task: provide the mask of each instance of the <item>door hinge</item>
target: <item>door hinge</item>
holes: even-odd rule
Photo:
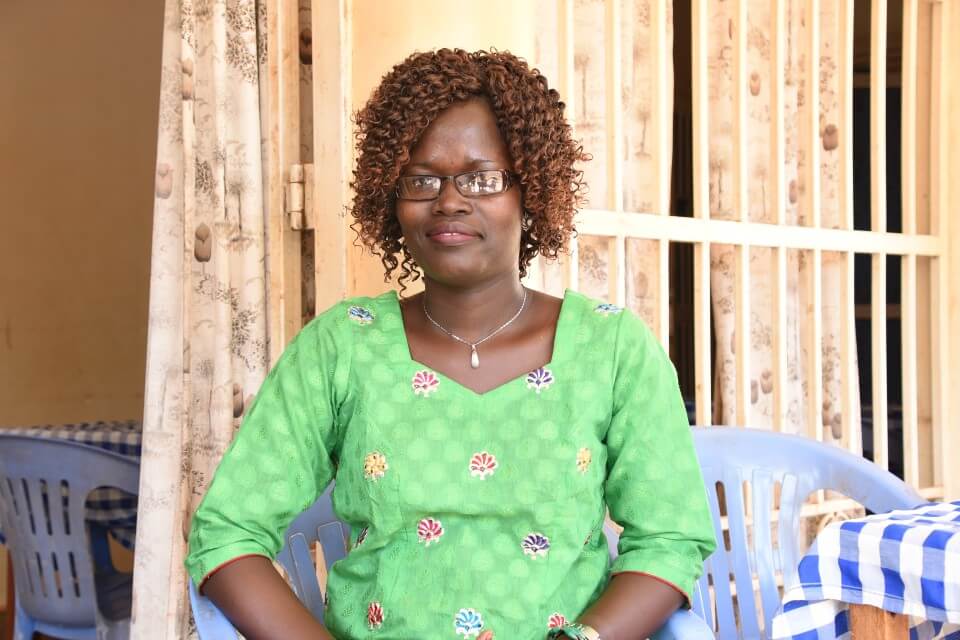
[[[285,191],[285,208],[291,228],[295,230],[312,229],[313,225],[311,216],[313,201],[313,164],[295,164],[290,167],[289,176]]]

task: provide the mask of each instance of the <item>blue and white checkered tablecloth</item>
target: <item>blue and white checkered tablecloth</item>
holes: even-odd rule
[[[4,434],[66,440],[94,446],[126,456],[140,463],[142,436],[142,422],[130,420],[128,421],[94,422],[73,424],[32,426],[3,429]],[[135,540],[137,505],[137,496],[112,488],[101,488],[91,492],[86,501],[85,508],[87,520],[101,525],[108,529],[125,548],[133,549]],[[4,541],[0,532],[0,542]]]
[[[817,640],[849,637],[848,604],[865,604],[910,616],[910,640],[950,639],[960,640],[960,503],[955,503],[930,503],[911,510],[900,510],[832,524],[824,529],[800,562],[797,573],[787,577],[782,608],[773,621],[772,639]]]

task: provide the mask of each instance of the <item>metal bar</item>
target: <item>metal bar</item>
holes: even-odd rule
[[[619,306],[625,306],[626,302],[626,255],[625,236],[619,235],[612,238],[609,243],[608,250],[611,257],[612,273],[608,273],[608,277],[610,288],[610,299],[615,301],[615,304]]]
[[[846,448],[857,455],[862,455],[862,436],[860,419],[860,399],[858,377],[855,306],[855,255],[851,250],[842,253],[843,270],[840,299],[841,327],[841,411],[843,440]],[[840,9],[839,32],[841,42],[839,48],[839,92],[841,105],[839,112],[839,185],[841,214],[840,220],[842,229],[851,230],[854,226],[853,165],[854,160],[853,141],[853,62],[854,40],[854,0],[843,0]]]
[[[798,226],[781,226],[769,224],[712,219],[708,220],[675,216],[662,216],[646,213],[617,213],[604,210],[586,209],[582,211],[577,223],[578,233],[586,235],[613,236],[619,234],[647,239],[668,239],[673,242],[712,242],[725,244],[776,247],[781,246],[792,249],[819,249],[823,251],[853,251],[857,253],[881,253],[894,255],[941,256],[945,246],[944,238],[934,235],[921,235],[907,236],[902,234],[825,228],[817,229]]]
[[[672,52],[668,46],[667,23],[667,0],[653,0],[651,27],[653,31],[653,60],[655,77],[653,91],[653,119],[656,150],[655,154],[656,180],[656,198],[655,211],[663,216],[670,216],[671,166],[672,150],[670,144],[673,120],[669,102],[671,95],[668,80],[669,58]],[[664,349],[669,353],[670,328],[669,241],[662,239],[657,242],[658,273],[657,320],[658,337]]]
[[[624,139],[622,89],[622,57],[621,0],[606,0],[605,7],[606,23],[606,53],[605,58],[607,77],[606,106],[609,125],[606,129],[607,138],[608,178],[608,208],[615,211],[623,211],[624,194],[623,183],[623,143]]]
[[[668,240],[662,239],[657,242],[658,274],[657,319],[657,329],[658,337],[665,351],[669,354],[670,330],[670,293],[669,250],[670,244]]]
[[[872,0],[871,10],[870,93],[870,148],[871,228],[873,232],[882,233],[886,231],[886,100],[887,0]],[[874,461],[884,468],[889,468],[887,437],[887,369],[886,346],[886,255],[882,252],[872,254],[872,282],[871,317],[872,357]]]
[[[886,314],[886,254],[880,253],[872,255],[871,340],[872,362],[872,383],[873,389],[872,410],[874,462],[885,469],[889,469],[887,431],[887,362],[886,343],[887,339]]]
[[[788,402],[787,398],[788,380],[787,370],[788,366],[787,349],[787,299],[788,295],[787,280],[787,248],[777,247],[772,250],[774,276],[772,321],[773,337],[773,360],[772,364],[774,400],[774,429],[782,432],[788,424]]]
[[[917,370],[917,257],[912,255],[901,258],[901,340],[902,400],[904,480],[915,487],[920,487],[919,464],[918,405]]]
[[[708,33],[707,29],[709,18],[707,0],[691,0],[691,13],[692,116],[693,180],[693,201],[694,217],[701,219],[710,219],[709,200],[709,122],[708,111],[709,90],[707,53],[708,49]]]
[[[735,0],[735,20],[733,25],[734,107],[734,152],[735,190],[734,199],[735,215],[741,221],[749,221],[748,199],[748,178],[746,148],[748,122],[747,113],[747,36],[747,0]]]
[[[562,15],[561,24],[561,54],[560,59],[562,91],[566,98],[566,106],[564,114],[571,128],[576,129],[576,106],[578,97],[576,93],[575,48],[575,11],[574,0],[559,0],[559,7]],[[570,239],[568,256],[564,261],[564,287],[574,290],[579,288],[579,262],[578,241],[576,235]]]
[[[872,0],[871,19],[870,114],[870,164],[871,208],[872,230],[876,232],[886,232],[886,135],[886,66],[887,44],[887,0]]]
[[[708,64],[708,31],[709,13],[707,0],[691,0],[691,64],[692,98],[693,213],[698,221],[709,220],[709,132],[708,101],[709,97]],[[697,424],[705,426],[713,423],[712,398],[712,349],[711,340],[712,324],[710,284],[711,280],[710,265],[711,244],[709,238],[694,243],[695,387]]]
[[[820,249],[811,249],[808,254],[810,262],[807,268],[808,287],[810,299],[806,309],[807,361],[807,378],[808,384],[806,397],[807,401],[808,434],[819,441],[823,441],[823,382],[822,349],[822,254]]]
[[[946,445],[945,432],[952,423],[949,418],[949,373],[952,367],[948,353],[950,292],[949,287],[949,261],[945,256],[930,260],[932,305],[931,350],[931,369],[934,373],[931,383],[934,463],[934,484],[943,485],[946,466],[950,464],[951,453]],[[943,89],[939,80],[943,76],[944,54],[944,25],[943,4],[936,3],[931,6],[931,57],[930,68],[931,86],[929,116],[931,133],[929,150],[930,180],[930,233],[947,241],[947,214],[944,208],[943,191],[946,185],[945,175],[947,146],[940,136],[949,124],[945,121],[947,93]]]
[[[784,101],[787,35],[785,18],[786,0],[774,0],[772,11],[774,19],[770,76],[772,80],[771,93],[771,159],[773,182],[773,195],[776,225],[786,225],[785,129],[784,114]],[[786,393],[788,388],[787,367],[787,279],[786,275],[787,249],[783,247],[774,247],[772,251],[773,269],[775,280],[772,292],[773,296],[772,323],[773,334],[772,357],[774,420],[774,429],[783,431],[788,422]]]
[[[696,423],[702,426],[713,424],[712,407],[712,368],[711,364],[712,350],[711,343],[710,242],[700,242],[694,245],[694,312]]]
[[[751,307],[750,284],[750,245],[738,245],[735,250],[735,334],[734,339],[736,378],[736,406],[737,426],[750,426],[751,391]]]
[[[918,277],[916,256],[904,256],[901,266],[901,334],[903,415],[904,479],[913,486],[920,486],[919,465],[920,452],[918,426],[918,366],[917,323]],[[918,12],[917,0],[903,0],[902,90],[901,127],[902,134],[901,159],[902,226],[905,234],[912,235],[917,232],[917,47]]]
[[[821,228],[821,178],[820,155],[820,83],[820,0],[807,0],[805,17],[807,41],[805,45],[807,58],[807,66],[805,78],[805,112],[804,141],[806,162],[804,166],[806,186],[804,200],[807,224],[816,229]]]

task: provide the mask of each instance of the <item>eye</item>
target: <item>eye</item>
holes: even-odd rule
[[[432,184],[434,178],[427,176],[416,176],[410,179],[412,186],[416,189],[420,189],[429,188]]]
[[[481,172],[475,172],[467,175],[467,183],[466,185],[467,189],[474,193],[479,193],[488,189],[488,182],[485,177]]]

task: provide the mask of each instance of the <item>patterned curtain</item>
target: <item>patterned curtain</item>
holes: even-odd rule
[[[232,438],[247,404],[264,379],[268,366],[264,162],[266,44],[265,0],[166,0],[164,26],[144,420],[144,438],[134,579],[133,637],[170,638],[192,635],[183,564],[189,520],[219,459]]]
[[[787,224],[809,224],[804,218],[806,191],[802,173],[808,160],[802,142],[805,105],[804,81],[810,71],[804,43],[809,25],[804,24],[805,3],[798,0],[786,3],[785,113],[771,114],[771,69],[773,16],[767,0],[749,0],[747,11],[747,122],[748,216],[752,222],[774,223],[772,172],[769,168],[771,117],[784,117],[786,137]],[[840,285],[844,267],[837,254],[823,253],[822,290],[822,345],[808,345],[804,339],[801,311],[808,306],[808,256],[794,251],[788,252],[787,342],[788,416],[784,431],[807,434],[805,354],[809,348],[822,348],[823,365],[823,418],[825,438],[841,438]],[[736,219],[740,213],[734,210],[734,74],[732,50],[735,3],[711,0],[709,31],[710,214],[716,219]],[[821,194],[821,224],[825,227],[841,227],[840,211],[838,131],[839,95],[838,57],[840,1],[823,0],[820,5],[819,121]],[[752,426],[767,427],[773,425],[773,275],[771,249],[751,248],[751,406],[748,414]],[[735,321],[735,254],[732,246],[713,245],[711,259],[711,284],[717,351],[715,422],[736,424],[734,333]],[[853,417],[852,424],[859,424],[859,414]]]
[[[623,112],[624,140],[621,162],[624,179],[623,205],[626,211],[654,212],[656,188],[656,166],[661,163],[669,172],[672,157],[658,157],[651,118],[656,86],[652,3],[662,0],[629,0],[621,4],[621,51],[623,56],[620,105]],[[577,135],[594,158],[582,166],[589,188],[587,207],[600,209],[610,208],[608,131],[611,126],[607,113],[606,49],[604,41],[606,0],[578,0],[575,4],[575,45],[574,58],[576,109],[574,115]],[[656,241],[629,239],[626,246],[626,303],[652,327],[656,327],[658,266]],[[610,247],[606,238],[582,235],[579,239],[579,291],[600,299],[609,299]],[[673,51],[673,26],[672,3],[666,2],[666,46]],[[667,60],[668,114],[673,109],[673,75],[672,56],[668,55]]]

